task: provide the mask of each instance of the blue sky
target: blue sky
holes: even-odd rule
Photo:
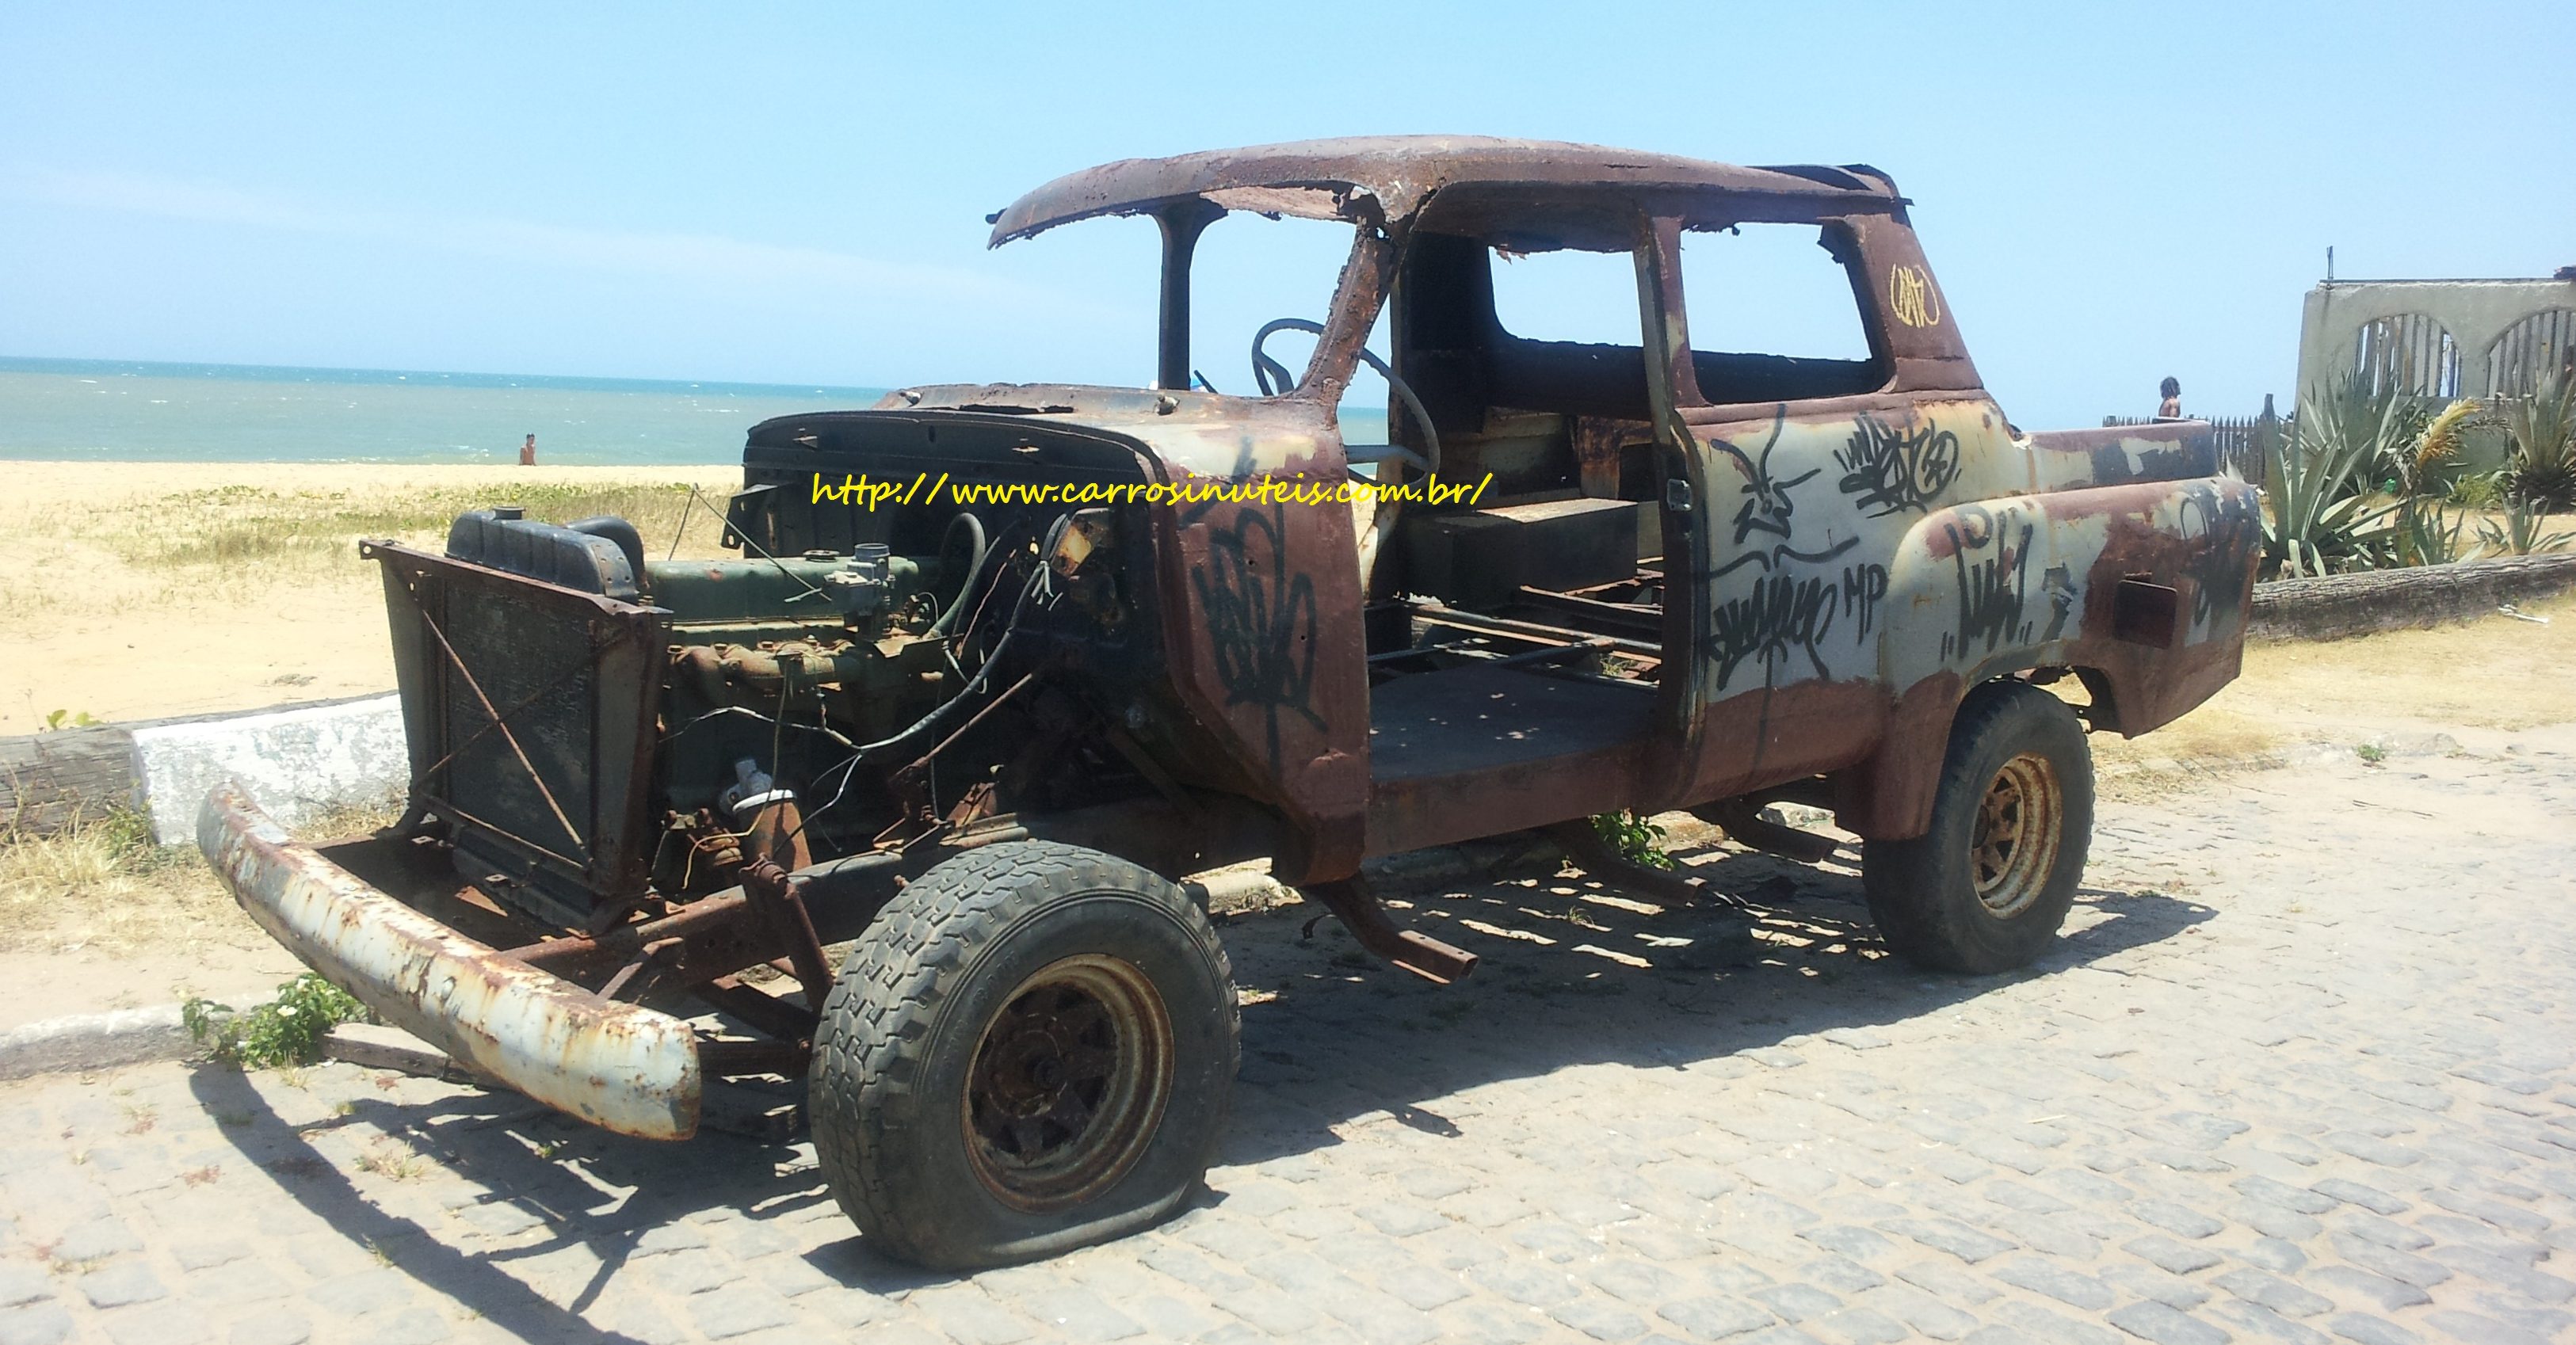
[[[1326,135],[1434,131],[1572,139],[1741,162],[1868,161],[1895,174],[1988,384],[2023,426],[2071,425],[2152,409],[2157,378],[2178,375],[2195,410],[2237,414],[2290,389],[2300,299],[2334,244],[2342,276],[2542,275],[2576,260],[2576,123],[2563,94],[2576,53],[2576,7],[2565,4],[1765,5],[1513,5],[1019,6],[163,6],[11,0],[0,29],[0,354],[882,385],[947,380],[1143,381],[1151,376],[1152,226],[1106,220],[986,252],[982,216],[1050,177],[1106,159]],[[1200,359],[1221,388],[1247,382],[1237,330],[1320,307],[1340,245],[1310,230],[1257,223],[1208,244]]]

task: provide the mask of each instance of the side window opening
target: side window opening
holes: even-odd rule
[[[1681,238],[1681,277],[1694,365],[1703,398],[1714,405],[1799,400],[1867,393],[1885,386],[1890,370],[1882,354],[1873,347],[1856,288],[1856,246],[1840,225],[1749,223],[1719,229],[1686,231]]]

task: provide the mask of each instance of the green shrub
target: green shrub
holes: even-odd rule
[[[2450,483],[2446,499],[2451,503],[2471,510],[2480,510],[2494,507],[2503,501],[2503,489],[2499,472],[2462,474]]]
[[[319,1058],[322,1040],[337,1025],[370,1017],[364,1005],[314,972],[308,972],[280,985],[276,1000],[240,1012],[196,996],[182,1004],[183,1023],[195,1041],[207,1047],[213,1059],[247,1068],[308,1064]]]
[[[1675,861],[1661,849],[1666,830],[1648,818],[1631,811],[1594,815],[1591,820],[1597,834],[1623,858],[1638,865],[1658,869],[1672,869]]]

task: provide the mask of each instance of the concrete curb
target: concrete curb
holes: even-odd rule
[[[197,810],[208,792],[227,780],[240,782],[276,822],[291,829],[337,806],[370,801],[400,793],[408,780],[409,758],[398,695],[390,693],[361,700],[133,728],[137,803],[149,818],[156,842],[170,844],[194,840]]]
[[[0,1033],[0,1079],[13,1080],[45,1073],[79,1071],[188,1057],[199,1049],[183,1025],[180,1005],[173,1003],[128,1010],[44,1020]]]
[[[333,808],[398,796],[408,782],[409,760],[398,695],[389,693],[288,704],[250,711],[204,714],[0,738],[0,824],[40,835],[123,808],[143,813],[159,844],[193,840],[195,810],[210,788],[226,779],[240,779],[282,824],[293,827]]]

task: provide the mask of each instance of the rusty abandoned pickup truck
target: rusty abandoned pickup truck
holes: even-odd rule
[[[1391,963],[1452,982],[1476,959],[1391,917],[1360,877],[1368,859],[1524,829],[1558,826],[1585,866],[1621,876],[1583,818],[1688,808],[1758,847],[1805,854],[1818,838],[1757,814],[1777,799],[1819,803],[1862,840],[1866,894],[1885,943],[1924,967],[1977,974],[2026,964],[2054,938],[2080,880],[2093,808],[2087,728],[2137,735],[2176,718],[2236,676],[2260,533],[2253,490],[2219,473],[2202,424],[2022,434],[1986,393],[1889,176],[1867,166],[1751,168],[1580,146],[1458,137],[1320,141],[1105,165],[1046,184],[992,218],[995,246],[1095,216],[1149,216],[1161,231],[1159,350],[1152,387],[938,386],[752,427],[724,535],[740,560],[652,561],[623,519],[544,524],[499,507],[459,517],[442,554],[378,541],[413,772],[404,824],[374,839],[318,849],[293,840],[229,785],[205,801],[199,839],[249,912],[322,975],[485,1076],[620,1133],[687,1139],[716,1079],[801,1078],[823,1175],[873,1247],[928,1266],[971,1267],[1039,1256],[1145,1227],[1195,1191],[1228,1112],[1239,1020],[1226,954],[1182,875],[1259,857]],[[1763,227],[1801,230],[1845,282],[1867,348],[1839,360],[1701,349],[1686,323],[1684,241]],[[1347,225],[1348,254],[1321,311],[1267,324],[1252,344],[1259,395],[1218,395],[1190,364],[1193,250],[1232,211]],[[1564,250],[1612,256],[1635,344],[1540,341],[1506,328],[1495,299],[1504,262]],[[1477,482],[1474,498],[1331,500],[1197,487],[1373,484]],[[1341,400],[1363,366],[1387,380],[1387,444],[1345,443]],[[1314,340],[1300,373],[1263,346],[1286,329]]]

